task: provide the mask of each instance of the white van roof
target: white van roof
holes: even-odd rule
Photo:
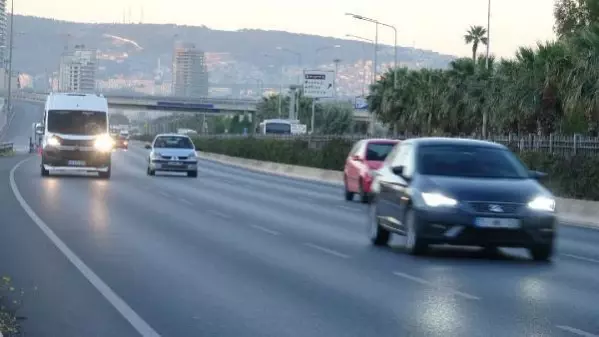
[[[79,93],[50,93],[47,98],[46,103],[46,110],[69,110],[92,111],[108,111],[108,104],[107,100],[103,95]]]

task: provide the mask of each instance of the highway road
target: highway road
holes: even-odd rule
[[[413,257],[402,253],[402,239],[395,239],[390,249],[372,248],[366,237],[366,216],[363,204],[344,202],[339,187],[258,173],[202,160],[199,179],[174,176],[149,177],[145,174],[146,150],[140,147],[114,153],[112,180],[106,181],[84,177],[39,177],[39,157],[24,154],[0,160],[0,274],[11,274],[17,286],[37,289],[26,296],[25,308],[27,336],[134,336],[144,332],[149,336],[259,336],[263,337],[400,336],[586,336],[598,336],[599,231],[563,225],[559,231],[558,253],[552,264],[535,263],[521,250],[508,250],[489,256],[476,249],[437,248],[427,257]],[[24,120],[36,114],[22,114]]]

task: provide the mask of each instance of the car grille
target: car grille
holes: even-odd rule
[[[60,141],[62,146],[72,146],[89,147],[93,146],[94,142],[93,140],[79,140],[65,139],[61,139]]]
[[[469,205],[477,212],[481,213],[504,214],[511,214],[518,213],[523,206],[522,204],[510,203],[505,203],[497,202],[499,203],[491,202],[470,202]]]
[[[186,156],[178,156],[180,157],[174,156],[167,156],[161,155],[161,159],[168,160],[186,160],[189,158]]]

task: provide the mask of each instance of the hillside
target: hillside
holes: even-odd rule
[[[35,17],[15,15],[14,70],[22,72],[37,74],[56,71],[59,60],[59,56],[66,45],[84,44],[90,47],[98,48],[106,58],[101,61],[102,77],[114,76],[120,74],[128,76],[143,75],[150,76],[156,67],[158,57],[162,59],[163,65],[168,65],[171,59],[173,43],[177,40],[193,42],[204,51],[214,53],[229,53],[231,59],[242,67],[263,69],[272,63],[271,59],[264,57],[264,53],[276,53],[275,47],[279,46],[295,50],[303,54],[305,63],[311,65],[314,61],[315,50],[320,47],[339,44],[341,48],[334,49],[334,56],[330,51],[323,51],[320,56],[322,63],[335,57],[341,58],[347,64],[355,62],[364,56],[363,42],[277,31],[252,30],[228,31],[213,30],[204,26],[188,26],[145,24],[94,24],[67,22]],[[445,67],[454,57],[433,52],[402,47],[398,49],[399,60],[411,66],[435,67]],[[379,58],[384,62],[393,62],[393,48],[389,46],[382,46]],[[295,66],[298,59],[291,54],[281,54],[282,63]],[[115,55],[126,55],[123,57],[115,57]]]

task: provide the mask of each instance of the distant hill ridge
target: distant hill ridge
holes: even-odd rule
[[[14,62],[13,67],[15,71],[37,74],[56,71],[59,63],[59,57],[66,45],[82,44],[98,49],[104,53],[118,54],[128,53],[127,59],[121,62],[106,60],[101,61],[103,76],[111,76],[115,74],[151,74],[156,66],[158,58],[169,64],[172,56],[172,49],[176,39],[194,43],[203,51],[217,53],[228,53],[239,63],[262,68],[267,66],[273,61],[265,57],[263,53],[275,53],[277,45],[303,53],[305,61],[312,61],[316,48],[338,44],[342,47],[334,49],[334,56],[342,59],[344,63],[353,63],[363,56],[363,42],[311,35],[285,32],[248,29],[233,31],[214,30],[204,26],[183,26],[171,24],[161,24],[79,23],[29,16],[15,15],[15,27]],[[419,50],[407,47],[398,47],[398,60],[427,67],[440,68],[445,67],[455,57],[430,51]],[[393,58],[393,46],[383,46],[379,55],[381,62],[391,62]],[[281,55],[282,62],[289,65],[297,64],[296,58],[291,55]],[[333,51],[322,51],[320,57],[325,61],[333,58]],[[115,36],[135,42],[116,41]]]

